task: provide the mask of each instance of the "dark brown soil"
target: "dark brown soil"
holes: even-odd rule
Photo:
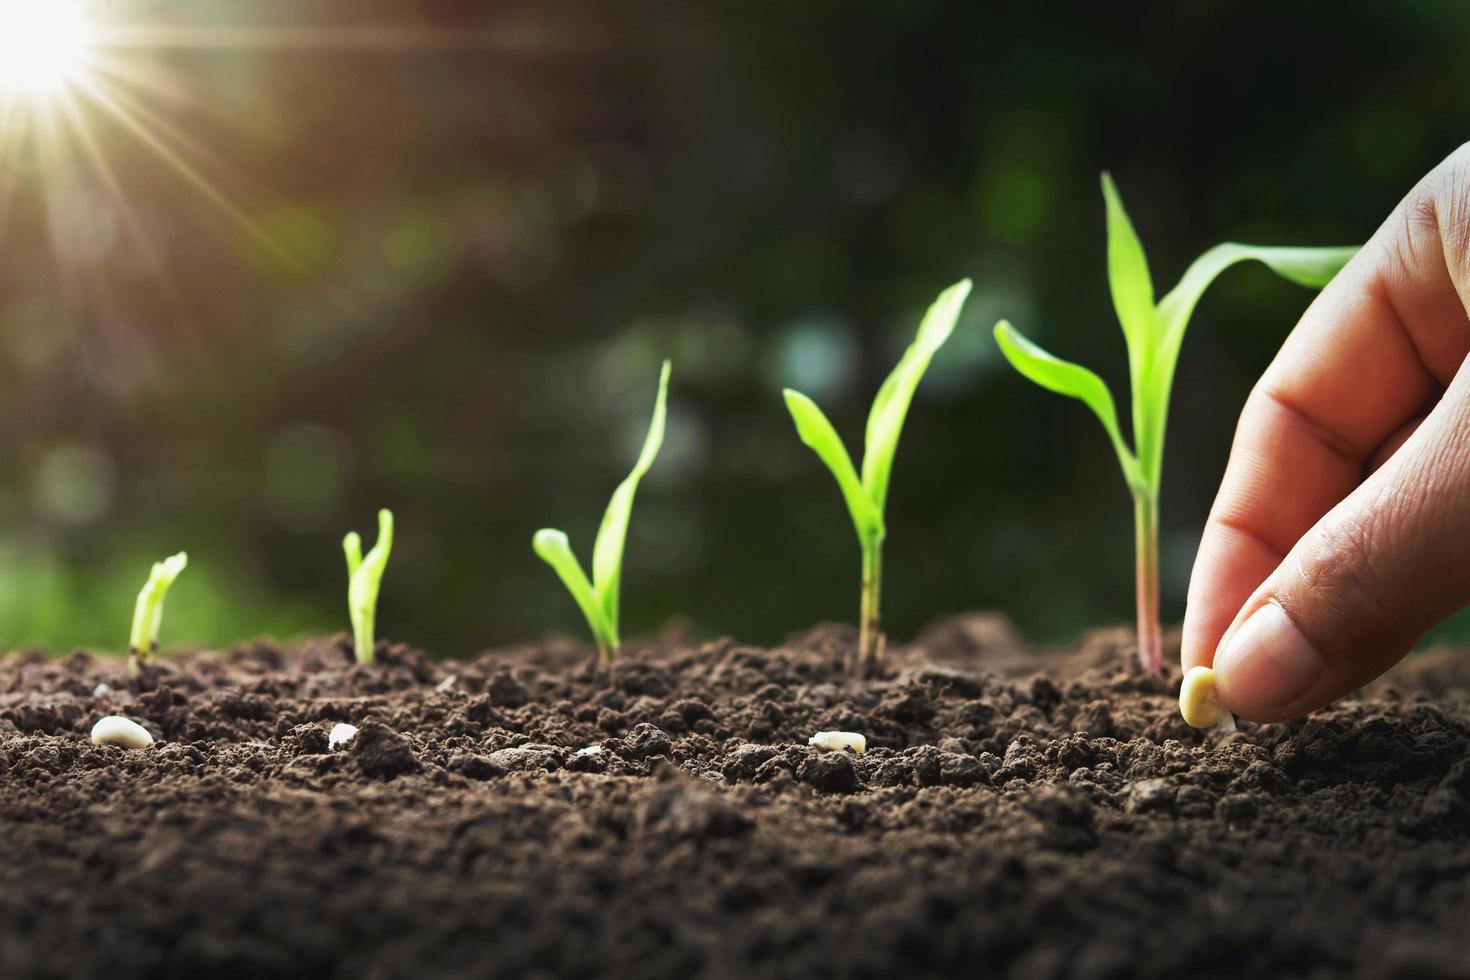
[[[695,646],[672,634],[628,651],[610,684],[589,678],[582,648],[568,642],[488,653],[471,662],[431,662],[415,650],[385,646],[376,666],[351,664],[343,639],[318,640],[285,653],[268,644],[164,660],[141,685],[129,684],[122,661],[11,654],[0,673],[0,977],[711,977],[1470,977],[1470,656],[1421,654],[1371,693],[1294,724],[1204,735],[1184,727],[1174,705],[1176,682],[1140,678],[1125,631],[1098,634],[1074,652],[1024,652],[1002,620],[977,615],[941,624],[889,658],[886,678],[852,683],[838,667],[855,640],[850,630],[824,627],[769,652],[724,641]],[[108,712],[136,718],[160,741],[147,751],[89,745],[89,726]],[[867,755],[821,754],[805,742],[823,728],[865,733]],[[339,720],[362,727],[350,748],[329,751],[326,732]]]

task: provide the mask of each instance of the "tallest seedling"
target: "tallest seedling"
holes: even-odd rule
[[[901,430],[912,398],[935,353],[950,336],[972,287],[967,278],[943,291],[924,316],[916,337],[877,393],[868,418],[860,477],[838,434],[817,405],[805,395],[787,388],[783,394],[801,441],[811,448],[833,473],[850,512],[862,551],[862,577],[858,666],[864,673],[871,673],[881,656],[880,605],[882,543],[886,535],[884,515],[891,471]]]
[[[1046,389],[1081,400],[1099,417],[1113,445],[1135,504],[1139,659],[1146,672],[1162,671],[1162,642],[1159,618],[1158,503],[1166,422],[1173,375],[1188,321],[1203,292],[1227,267],[1244,260],[1258,260],[1289,281],[1315,288],[1325,285],[1356,251],[1356,247],[1336,248],[1261,247],[1227,242],[1209,249],[1190,266],[1176,287],[1156,303],[1145,254],[1110,176],[1102,174],[1102,187],[1106,203],[1109,277],[1113,303],[1125,337],[1129,358],[1133,436],[1132,450],[1124,443],[1110,390],[1097,375],[1082,366],[1056,358],[1021,335],[1005,320],[995,326],[995,337],[1007,359],[1021,374]]]

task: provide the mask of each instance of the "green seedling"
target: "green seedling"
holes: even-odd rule
[[[1290,282],[1315,288],[1325,285],[1356,251],[1355,247],[1314,248],[1268,247],[1226,243],[1211,247],[1190,266],[1176,287],[1156,303],[1146,256],[1109,174],[1101,175],[1106,207],[1109,281],[1115,310],[1123,330],[1129,358],[1133,431],[1132,449],[1123,440],[1110,390],[1096,374],[1081,366],[1055,357],[1028,340],[1004,319],[995,326],[995,337],[1006,358],[1024,376],[1044,388],[1082,401],[1096,414],[1110,438],[1135,504],[1137,619],[1140,663],[1148,673],[1162,672],[1162,638],[1159,615],[1158,508],[1165,431],[1172,380],[1189,318],[1204,291],[1224,270],[1241,261],[1257,260]]]
[[[943,291],[924,316],[915,339],[877,393],[868,415],[862,471],[858,472],[835,429],[817,405],[809,397],[791,389],[783,390],[784,398],[801,440],[825,463],[835,477],[852,518],[862,554],[858,665],[865,672],[871,672],[881,658],[883,642],[880,630],[880,603],[882,544],[886,535],[884,515],[892,466],[904,420],[917,387],[932,358],[952,332],[973,284],[967,278]]]
[[[349,614],[353,625],[355,654],[359,663],[373,663],[375,650],[375,614],[380,585],[392,547],[394,527],[393,515],[388,509],[381,509],[378,514],[379,524],[378,540],[365,556],[362,552],[361,539],[356,532],[348,533],[342,542],[349,576],[348,595]]]
[[[134,669],[148,662],[158,649],[158,637],[165,597],[170,587],[187,565],[187,553],[181,552],[153,564],[148,581],[139,593],[136,602],[130,637],[130,664]]]
[[[619,649],[620,585],[623,553],[634,499],[639,483],[655,461],[664,440],[667,409],[667,390],[672,364],[666,360],[662,366],[653,416],[640,454],[632,471],[613,493],[595,539],[593,558],[593,574],[590,580],[572,551],[566,533],[550,528],[539,530],[533,538],[533,549],[557,574],[583,613],[591,630],[602,662],[610,665]]]

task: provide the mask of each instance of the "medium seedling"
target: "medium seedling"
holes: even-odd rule
[[[347,533],[343,545],[349,577],[348,596],[349,614],[353,625],[355,654],[359,663],[373,663],[375,651],[375,614],[380,585],[392,547],[394,527],[393,515],[388,509],[381,509],[378,514],[379,532],[377,541],[367,555],[363,555],[361,539],[356,532]]]
[[[862,562],[858,664],[864,672],[872,672],[881,657],[883,642],[880,630],[880,599],[882,546],[886,533],[884,514],[892,465],[904,420],[917,387],[933,357],[952,332],[972,284],[967,278],[943,291],[925,314],[915,338],[877,393],[868,416],[861,477],[830,421],[810,398],[789,388],[783,394],[801,440],[831,469],[847,505],[860,543]]]
[[[593,558],[593,574],[590,580],[572,551],[566,533],[550,528],[539,530],[532,539],[534,552],[553,568],[585,616],[594,638],[601,663],[611,664],[619,649],[620,586],[623,552],[634,499],[639,483],[655,461],[664,440],[667,406],[667,390],[672,364],[666,360],[662,366],[653,416],[640,454],[631,473],[616,489],[606,510],[595,540]]]
[[[136,602],[130,637],[130,668],[136,673],[139,667],[149,662],[158,649],[158,637],[165,598],[169,589],[179,575],[187,566],[187,553],[181,552],[153,564],[148,580],[139,593]]]
[[[1158,508],[1165,430],[1172,380],[1189,318],[1205,289],[1226,269],[1241,261],[1258,260],[1289,281],[1313,288],[1324,286],[1356,251],[1356,247],[1328,248],[1264,247],[1225,242],[1208,250],[1190,266],[1176,287],[1156,303],[1146,256],[1111,178],[1104,172],[1101,181],[1106,204],[1109,281],[1115,310],[1122,327],[1129,356],[1133,434],[1132,449],[1124,443],[1110,390],[1096,374],[1081,366],[1055,357],[1025,338],[1004,319],[995,326],[995,337],[1007,359],[1023,375],[1040,386],[1083,402],[1098,416],[1113,445],[1135,505],[1137,618],[1140,663],[1148,673],[1162,672],[1162,638],[1159,615]]]

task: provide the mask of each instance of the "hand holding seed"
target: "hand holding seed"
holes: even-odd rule
[[[1422,180],[1310,308],[1252,393],[1242,413],[1225,476],[1206,527],[1192,577],[1183,640],[1183,667],[1213,666],[1220,700],[1228,710],[1254,721],[1280,721],[1304,714],[1356,689],[1397,663],[1432,626],[1470,600],[1470,368],[1470,153],[1468,143]]]

